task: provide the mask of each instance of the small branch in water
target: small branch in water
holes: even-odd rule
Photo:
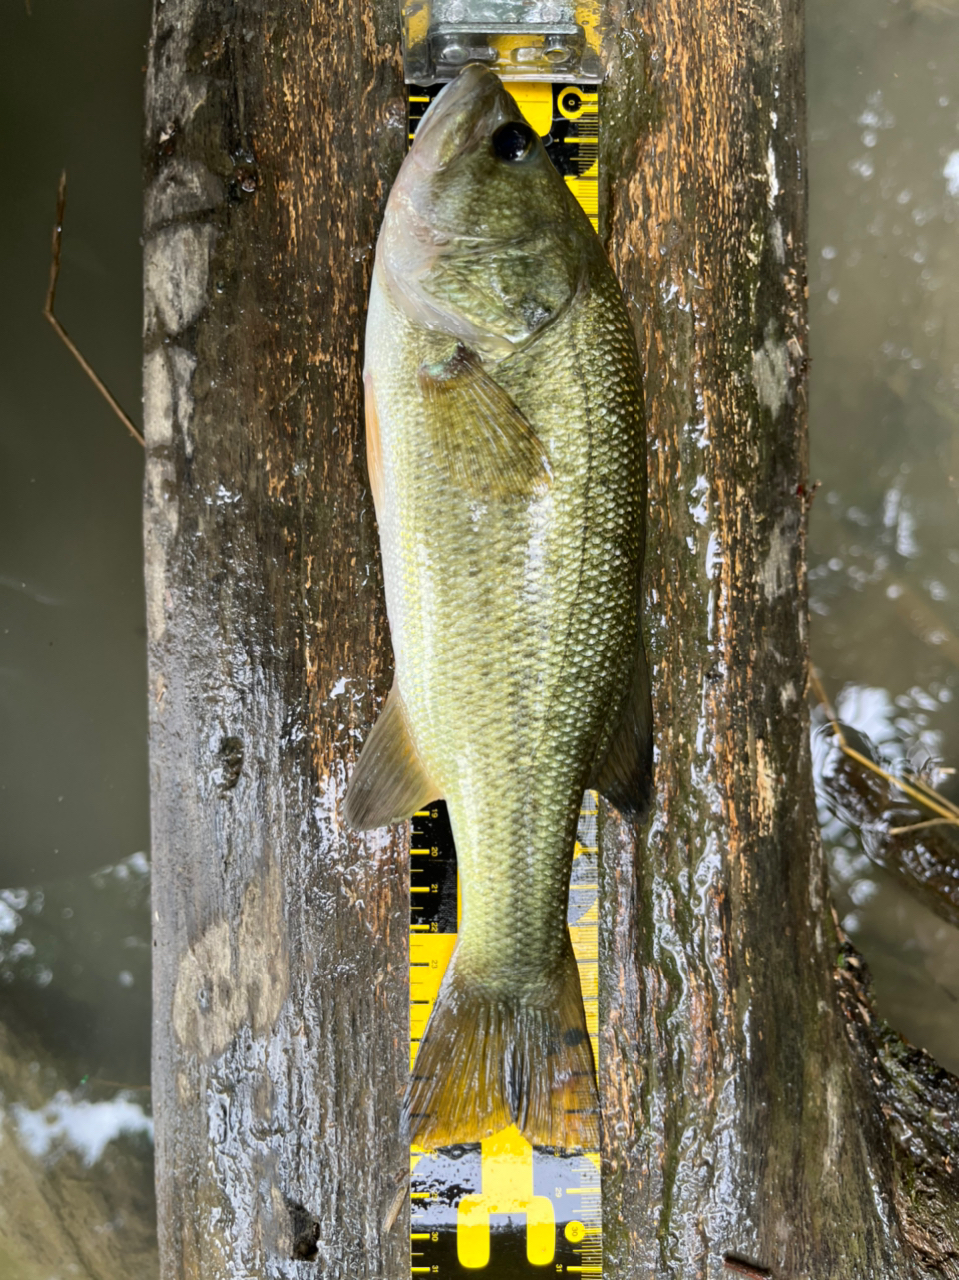
[[[959,810],[949,801],[941,797],[919,779],[914,779],[912,783],[908,783],[897,777],[854,749],[843,744],[842,749],[845,754],[865,768],[880,776],[915,801],[936,813],[947,823],[959,826]]]
[[[727,1255],[724,1259],[724,1265],[726,1269],[751,1280],[772,1280],[772,1273],[767,1269],[747,1263],[731,1255]]]
[[[133,1085],[96,1076],[85,1075],[80,1079],[78,1087],[84,1087],[88,1085],[95,1085],[116,1088],[127,1092],[140,1091],[150,1091],[152,1086],[148,1084],[141,1084]]]
[[[54,310],[55,296],[60,268],[62,229],[66,199],[66,171],[61,174],[58,191],[56,218],[52,240],[52,254],[49,286],[43,310],[43,314],[68,349],[132,436],[142,447],[145,443],[144,437],[79,350],[55,315]]]
[[[897,835],[938,826],[947,826],[958,825],[956,819],[952,818],[936,818],[903,826],[889,827],[887,832],[891,835]]]
[[[908,782],[897,777],[864,755],[848,745],[836,715],[815,670],[810,668],[810,681],[817,696],[827,715],[842,752],[864,768],[876,774],[920,805],[939,815],[939,821],[944,825],[959,825],[959,807],[938,793],[920,778],[914,777]],[[908,827],[891,830],[897,833],[933,823],[923,823]]]
[[[847,744],[835,711],[827,695],[815,668],[810,667],[809,676],[814,691],[819,702],[823,707],[841,747],[846,748]]]

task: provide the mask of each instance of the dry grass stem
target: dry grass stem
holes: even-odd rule
[[[912,832],[918,830],[945,825],[947,826],[956,825],[956,820],[952,818],[937,818],[902,826],[890,827],[888,830],[889,834],[896,835]]]
[[[943,797],[921,779],[915,777],[907,781],[899,778],[849,745],[842,731],[834,710],[826,694],[817,672],[811,669],[810,680],[817,697],[825,711],[842,752],[864,768],[881,777],[891,785],[921,806],[938,815],[938,819],[928,823],[920,823],[901,828],[892,828],[892,833],[913,830],[930,825],[959,825],[959,807]]]
[[[142,447],[145,443],[144,437],[110,391],[79,350],[54,313],[55,296],[60,269],[62,229],[66,200],[66,171],[61,174],[58,191],[56,218],[53,233],[50,278],[43,314],[63,342],[131,435]]]
[[[838,741],[844,749],[847,745],[838,718],[821,682],[818,672],[814,668],[810,668],[810,682],[819,702],[823,706]]]

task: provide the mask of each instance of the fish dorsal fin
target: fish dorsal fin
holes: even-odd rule
[[[344,814],[347,825],[356,830],[368,830],[405,820],[432,800],[439,798],[439,791],[427,774],[411,737],[404,705],[395,681],[384,707],[367,740],[347,786]]]
[[[636,818],[645,817],[652,796],[653,764],[652,713],[649,678],[644,647],[640,638],[630,686],[607,725],[589,784],[625,815]]]
[[[552,468],[544,446],[512,398],[484,369],[477,354],[461,344],[450,359],[439,365],[424,365],[418,374],[426,405],[426,419],[434,450],[434,461],[460,488],[477,497],[531,496],[545,491],[552,482]]]

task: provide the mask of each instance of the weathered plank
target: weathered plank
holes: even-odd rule
[[[832,919],[812,791],[808,739],[805,517],[809,498],[806,441],[805,137],[802,0],[618,0],[605,109],[609,239],[616,269],[633,307],[645,357],[650,457],[650,504],[647,600],[657,733],[657,807],[644,846],[611,822],[605,829],[604,1027],[605,1211],[611,1276],[722,1276],[726,1257],[760,1265],[778,1277],[885,1277],[927,1274],[933,1253],[910,1250],[924,1198],[908,1189],[913,1154],[877,1100],[879,1047],[866,995],[836,1003],[851,978],[836,967],[841,943]],[[957,1187],[947,1161],[933,1175]]]
[[[155,957],[155,1096],[161,1251],[165,1276],[303,1275],[296,1258],[318,1253],[330,1276],[400,1276],[408,1259],[403,1231],[381,1231],[405,1158],[396,1131],[407,1062],[405,852],[402,834],[348,837],[338,815],[348,760],[388,687],[390,663],[375,526],[362,452],[360,370],[365,300],[378,214],[405,143],[395,3],[289,5],[169,0],[155,9],[148,78],[145,274],[146,552],[149,622]]]

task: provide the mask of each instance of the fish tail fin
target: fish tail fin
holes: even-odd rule
[[[557,971],[522,995],[503,996],[458,964],[454,953],[417,1054],[404,1101],[403,1116],[411,1141],[428,1148],[478,1141],[514,1123],[530,1143],[564,1151],[599,1149],[599,1109],[593,1053],[587,1029],[577,965],[567,936],[566,954]]]

